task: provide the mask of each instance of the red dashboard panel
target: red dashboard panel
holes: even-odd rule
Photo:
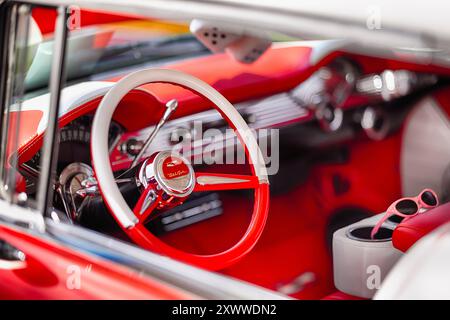
[[[231,103],[235,103],[263,97],[292,89],[306,79],[315,71],[335,58],[345,53],[339,52],[328,53],[319,63],[312,65],[311,56],[314,48],[303,46],[273,46],[257,61],[250,65],[238,63],[226,54],[216,54],[183,61],[164,66],[164,68],[179,70],[195,76],[211,85],[226,97]],[[132,93],[124,99],[116,112],[114,119],[127,129],[133,131],[150,125],[158,121],[163,111],[162,104],[172,99],[178,99],[179,107],[172,118],[177,118],[203,111],[212,108],[211,103],[201,96],[181,87],[163,83],[153,83],[140,87],[139,91],[147,94]],[[418,65],[404,65],[399,62],[393,61],[383,64],[383,59],[344,54],[362,66],[362,72],[381,72],[385,66],[393,69],[408,68],[415,69]],[[27,115],[28,126],[22,126],[19,135],[20,155],[31,145],[35,146],[38,139],[29,128],[36,128],[45,112],[31,116]],[[60,127],[86,113],[94,112],[101,100],[100,97],[79,106],[60,118]],[[36,105],[33,109],[44,111],[48,107]],[[122,77],[117,77],[104,80],[114,82],[118,81]],[[355,103],[362,104],[362,100]],[[378,66],[373,68],[367,66]]]
[[[310,59],[312,49],[308,47],[294,46],[279,48],[275,47],[270,49],[256,62],[250,65],[238,63],[226,54],[217,54],[181,62],[165,66],[163,68],[179,70],[199,78],[212,86],[227,98],[230,102],[234,103],[257,98],[288,90],[296,86],[308,77],[314,71]],[[161,83],[155,83],[142,86],[141,88],[154,96],[163,104],[171,99],[178,99],[180,107],[174,117],[179,117],[202,111],[211,108],[211,103],[198,95],[178,86]],[[109,79],[107,80],[117,82],[121,77]]]
[[[211,85],[224,95],[230,102],[235,103],[252,99],[287,90],[297,85],[311,74],[318,66],[312,66],[310,62],[311,47],[283,47],[270,49],[259,61],[251,65],[245,65],[235,61],[225,54],[213,55],[189,60],[165,66],[165,68],[176,69],[194,75]],[[162,83],[155,83],[143,86],[127,95],[121,103],[114,116],[114,120],[120,123],[128,130],[133,131],[151,125],[159,119],[163,111],[162,104],[173,98],[179,99],[179,107],[172,118],[177,118],[212,108],[211,103],[199,95],[181,87]],[[28,160],[41,146],[42,135],[37,136],[30,128],[37,128],[45,113],[46,106],[35,105],[36,110],[40,112],[27,116],[27,125],[21,125],[19,135],[19,153],[22,162]],[[72,110],[60,118],[60,126],[64,126],[69,122],[84,114],[94,112],[101,101],[101,97],[85,103]],[[118,81],[120,77],[106,80],[114,82]],[[326,63],[325,59],[320,63]],[[276,60],[280,63],[272,63]]]

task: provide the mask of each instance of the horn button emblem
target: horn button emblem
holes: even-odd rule
[[[160,188],[166,193],[171,196],[180,197],[185,197],[189,195],[194,188],[195,182],[195,177],[193,168],[189,161],[180,155],[170,152],[163,151],[158,153],[154,156],[144,162],[139,173],[139,179],[144,185],[145,188],[151,180],[155,181]]]
[[[185,164],[181,158],[173,156],[169,156],[163,161],[162,162],[162,176],[167,180],[171,180],[182,179],[188,175],[189,173],[189,169],[187,165]]]

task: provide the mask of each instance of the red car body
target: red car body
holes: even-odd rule
[[[341,164],[322,164],[312,169],[309,179],[288,196],[271,196],[271,213],[285,212],[282,221],[275,216],[269,216],[265,231],[254,250],[240,264],[221,270],[223,274],[273,290],[289,279],[314,269],[317,277],[316,284],[292,296],[298,298],[353,299],[351,295],[337,293],[332,283],[331,257],[326,253],[325,229],[334,209],[349,205],[363,208],[372,213],[382,212],[388,204],[401,196],[402,188],[399,176],[402,130],[385,139],[368,144],[359,139],[345,142],[350,154],[348,162]],[[85,245],[69,239],[65,242],[61,237],[46,236],[19,226],[0,224],[0,239],[24,253],[28,259],[21,265],[0,264],[0,299],[191,299],[204,298],[201,292],[178,287],[172,282],[149,272],[140,272],[115,259],[109,253],[86,249]],[[291,90],[322,67],[340,57],[348,58],[358,64],[364,74],[379,73],[387,69],[431,73],[442,76],[450,76],[450,69],[433,65],[423,65],[396,59],[377,58],[338,50],[327,52],[317,61],[313,61],[312,56],[317,48],[299,43],[287,46],[273,46],[255,64],[236,64],[225,54],[215,54],[169,64],[164,67],[186,72],[208,83],[232,103],[239,103]],[[210,102],[185,89],[164,84],[150,84],[130,92],[121,103],[114,119],[131,131],[146,127],[157,121],[161,115],[150,111],[163,107],[169,99],[177,99],[182,107],[175,117],[181,117],[211,109]],[[211,234],[211,229],[224,228],[234,238],[242,232],[241,226],[225,216],[209,223],[190,226],[189,232],[190,242],[181,242],[175,233],[164,238],[168,243],[178,243],[186,252],[200,247],[205,253],[229,246],[230,239],[218,240],[220,244],[204,241],[204,234]],[[28,161],[42,146],[44,133],[38,131],[45,115],[36,105],[35,110],[21,111],[21,123],[17,150],[19,162]],[[447,204],[433,221],[413,222],[394,232],[394,245],[406,252],[410,245],[432,230],[448,221],[450,212]],[[71,109],[59,118],[60,128],[82,115],[95,112],[104,94],[93,97]],[[84,25],[121,21],[124,16],[83,12]],[[53,11],[35,10],[34,16],[44,34],[52,31]],[[449,87],[444,87],[431,93],[450,118]],[[243,222],[246,218],[246,204],[234,203],[232,197],[224,206],[234,206],[234,214]],[[349,110],[370,102],[367,97],[359,96],[349,100],[342,109]],[[297,123],[312,121],[314,116],[312,112],[290,121]],[[118,169],[128,164],[120,154],[113,154]],[[336,180],[350,190],[342,194],[336,193]],[[314,261],[302,261],[301,256],[315,256]],[[121,75],[107,80],[111,82],[120,81]],[[19,179],[18,188],[24,188],[24,181]],[[311,194],[321,195],[315,198]]]

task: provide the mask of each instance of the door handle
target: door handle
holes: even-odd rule
[[[26,255],[21,251],[15,247],[4,240],[0,239],[0,270],[15,270],[22,269],[26,267]]]

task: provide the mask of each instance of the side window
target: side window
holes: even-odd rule
[[[30,15],[31,7],[23,5],[10,5],[3,8],[2,13],[4,16],[2,28],[3,41],[2,64],[1,103],[2,101],[1,126],[0,165],[0,195],[3,199],[12,203],[24,203],[28,200],[24,188],[26,183],[23,179],[18,170],[19,152],[21,142],[27,134],[24,113],[26,113],[24,104],[25,98],[25,77],[37,44],[33,48],[33,41],[29,38],[37,37]]]
[[[1,6],[1,65],[0,100],[1,104],[0,169],[0,198],[4,201],[27,208],[38,209],[43,213],[47,208],[47,191],[51,177],[49,173],[52,144],[48,147],[48,141],[54,142],[54,131],[44,130],[48,138],[43,138],[42,148],[50,151],[47,157],[40,157],[36,167],[28,166],[29,161],[35,157],[36,151],[26,147],[28,141],[44,136],[43,124],[52,129],[52,116],[59,97],[60,85],[62,81],[62,69],[54,54],[50,60],[43,54],[42,45],[44,39],[40,27],[33,18],[33,13],[39,7],[9,2]],[[48,64],[54,74],[43,74],[45,84],[40,89],[38,99],[36,92],[30,91],[30,77],[35,78],[33,67],[38,64]],[[64,52],[58,49],[57,44],[64,49],[65,34],[47,48],[47,52]],[[55,39],[59,36],[55,33]]]

